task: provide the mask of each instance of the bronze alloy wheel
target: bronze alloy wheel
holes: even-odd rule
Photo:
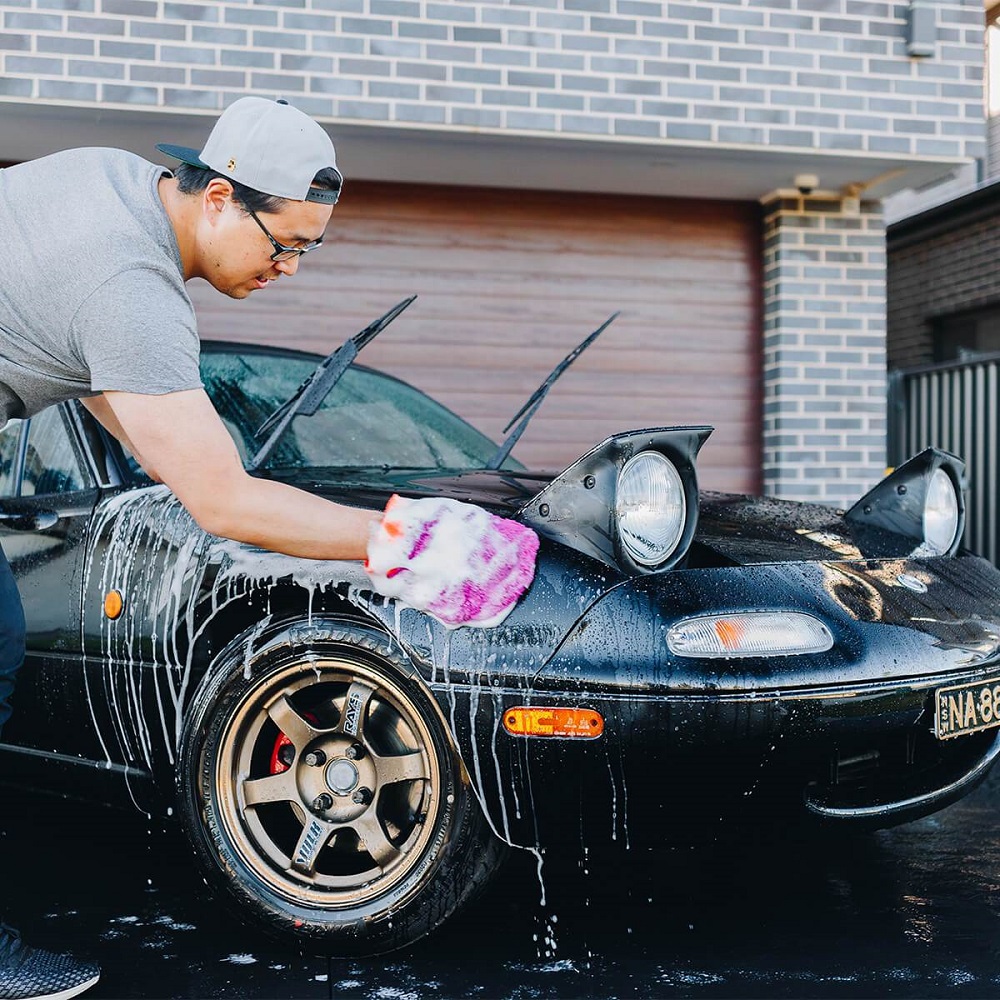
[[[443,922],[487,883],[503,858],[504,846],[489,830],[433,697],[394,641],[375,630],[339,620],[320,629],[310,628],[305,644],[295,622],[274,636],[256,656],[245,662],[246,638],[236,638],[196,693],[185,726],[177,772],[180,815],[207,881],[234,901],[242,914],[278,934],[334,954],[375,954],[410,944]]]
[[[215,765],[221,820],[237,851],[258,878],[289,899],[322,907],[349,907],[388,890],[418,862],[434,828],[440,806],[441,774],[426,722],[400,685],[362,665],[334,657],[312,660],[305,674],[298,663],[270,675],[247,693],[224,731]]]

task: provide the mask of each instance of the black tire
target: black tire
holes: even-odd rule
[[[378,631],[339,622],[322,630],[322,640],[301,644],[294,640],[274,643],[247,665],[239,643],[203,684],[185,726],[178,766],[179,814],[206,880],[234,902],[243,916],[302,947],[335,955],[372,955],[404,947],[432,931],[487,885],[506,849],[488,828],[434,700],[397,646]]]

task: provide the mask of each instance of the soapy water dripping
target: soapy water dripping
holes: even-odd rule
[[[621,828],[624,839],[624,850],[630,850],[630,842],[628,828],[628,805],[627,784],[624,771],[624,762],[619,759],[619,778],[616,777],[608,743],[604,747],[612,795],[612,826],[611,837],[612,841],[617,841],[619,825],[618,818],[618,782],[620,777],[622,801],[622,819]]]
[[[431,677],[431,684],[437,684],[437,659],[434,653],[434,634],[429,620],[425,620],[425,625],[428,641],[428,647],[431,652],[431,664],[432,668]]]
[[[624,770],[624,762],[620,760],[621,777],[621,781],[623,801],[623,831],[625,839],[625,850],[631,850],[628,823],[628,787]]]
[[[504,829],[504,839],[507,843],[511,842],[509,821],[506,803],[506,796],[502,779],[500,763],[497,745],[497,739],[500,727],[499,720],[502,716],[503,709],[501,693],[494,689],[492,693],[494,708],[494,716],[498,723],[494,725],[491,737],[491,750],[493,758],[498,792]],[[513,783],[511,783],[511,790],[513,794],[516,813],[516,817],[520,820],[520,811],[519,802]]]
[[[526,790],[530,806],[530,814],[535,823],[535,846],[525,848],[536,857],[537,865],[537,874],[540,891],[540,907],[546,907],[546,891],[543,872],[543,857],[537,827],[537,813],[534,806],[534,797],[530,765],[530,744],[526,739],[523,743],[524,753],[523,758]],[[531,694],[530,690],[526,693],[525,702],[526,706],[531,706]]]
[[[308,619],[312,620],[315,592],[329,586],[331,579],[347,581],[347,601],[369,612],[374,608],[369,581],[358,563],[338,562],[334,571],[329,562],[285,556],[205,534],[164,485],[120,493],[104,501],[95,512],[84,574],[87,595],[118,589],[126,596],[125,612],[116,622],[102,616],[100,635],[106,689],[111,705],[115,737],[125,761],[152,763],[153,741],[142,710],[141,681],[148,675],[154,685],[163,745],[172,765],[177,758],[198,642],[216,615],[235,602],[247,599],[260,587],[270,588],[289,578],[308,593]],[[432,683],[441,675],[448,692],[452,732],[456,732],[457,701],[451,668],[451,629],[444,629],[439,655],[431,622],[424,620],[431,651]],[[482,773],[475,742],[476,795],[495,835],[507,843],[512,842],[494,731],[492,748],[500,795],[502,834],[497,828],[482,797]],[[249,676],[255,643],[271,619],[270,601],[266,618],[257,622],[243,650],[243,675]],[[99,724],[88,685],[88,699],[92,720],[108,765],[113,762],[107,738]],[[215,571],[208,612],[199,623],[199,602],[211,569]],[[542,907],[546,902],[542,851],[536,846],[524,848],[536,857]],[[405,606],[392,600],[394,639],[405,649],[400,636],[400,615]],[[474,737],[480,690],[474,685],[470,722]],[[94,602],[86,601],[81,623],[81,643],[85,648],[87,608]],[[150,636],[149,663],[141,643],[141,635]],[[167,718],[167,705],[173,709],[174,725],[172,733]],[[500,691],[493,695],[498,712],[502,710]],[[516,816],[521,817],[521,804],[514,790]],[[529,799],[532,795],[526,759]]]
[[[248,635],[244,645],[244,654],[243,669],[242,676],[249,681],[251,674],[252,662],[256,644],[260,637],[271,621],[271,616],[269,615],[261,619],[254,627],[250,634]]]
[[[108,766],[112,763],[110,735],[126,762],[152,764],[153,742],[142,708],[141,684],[148,675],[154,685],[163,745],[172,764],[180,744],[185,709],[199,640],[218,614],[236,601],[247,600],[261,585],[270,589],[281,579],[289,578],[308,592],[310,617],[315,590],[328,586],[331,578],[349,581],[349,589],[359,588],[366,579],[357,563],[338,563],[334,573],[329,563],[283,556],[204,534],[165,486],[155,486],[114,495],[99,506],[94,515],[91,540],[84,567],[85,592],[92,597],[116,589],[126,596],[124,613],[115,622],[103,616],[98,630],[105,683],[114,730],[111,735],[101,730],[87,678],[87,694],[91,717]],[[215,571],[208,612],[199,623],[199,600],[210,569]],[[86,649],[87,613],[95,601],[86,599],[81,620],[81,646]],[[249,637],[244,656],[244,673],[249,665],[255,636]],[[145,654],[141,636],[150,635],[150,653]],[[173,732],[167,720],[167,705],[174,710]],[[268,617],[254,626],[258,636],[267,625]],[[356,593],[354,603],[365,604]]]
[[[483,785],[478,743],[476,739],[476,725],[480,696],[479,674],[470,680],[469,721],[474,773],[477,780],[472,783],[472,790],[478,800],[482,813],[494,835],[504,842],[528,851],[535,856],[537,864],[536,868],[540,890],[540,906],[546,906],[546,892],[543,874],[543,855],[537,843],[537,830],[535,847],[512,844],[506,804],[506,791],[500,778],[499,758],[496,747],[496,731],[498,727],[494,726],[492,747],[497,777],[497,787],[504,833],[499,830],[482,792]],[[456,735],[457,698],[451,676],[451,644],[452,630],[445,630],[440,658],[438,654],[434,635],[428,622],[427,627],[431,661],[431,684],[437,684],[439,662],[444,685],[448,694],[451,732]],[[497,691],[493,696],[499,710],[501,703],[501,695]],[[517,814],[520,818],[520,807],[518,802]]]
[[[105,675],[105,688],[110,697],[112,714],[117,721],[115,735],[123,756],[127,759],[134,759],[134,754],[130,754],[118,697],[117,668],[114,654],[113,635],[110,620],[102,619],[100,631],[102,650],[105,654],[106,669],[112,676]],[[112,498],[99,507],[95,515],[92,540],[99,539],[107,525],[120,517],[120,522],[124,525],[129,523],[130,512],[136,510],[127,502],[134,499],[130,494],[122,494]],[[88,680],[87,693],[93,723],[110,767],[111,757],[107,742],[98,724],[90,693]],[[92,544],[86,559],[84,577],[85,582],[92,580],[96,547]],[[116,561],[124,567],[132,570],[132,561],[129,557],[136,551],[123,546]],[[81,623],[81,647],[86,650],[85,617],[88,605],[85,601]],[[106,584],[109,567],[106,560],[101,577],[102,594],[107,592]],[[126,652],[126,674],[131,673],[131,656]],[[86,655],[84,661],[86,678]]]
[[[140,697],[132,700],[129,720],[134,728],[139,746],[129,741],[118,694],[122,681],[118,676],[124,668],[124,687],[130,691],[137,664],[141,675],[143,656],[135,637],[143,610],[165,608],[164,628],[155,630],[163,636],[163,659],[167,670],[154,670],[153,677],[165,745],[172,761],[172,745],[163,708],[163,682],[173,687],[175,682],[170,667],[184,668],[176,656],[171,657],[168,643],[175,630],[171,629],[171,601],[182,583],[177,583],[173,591],[154,593],[157,582],[162,587],[188,576],[194,547],[190,530],[181,544],[173,545],[169,538],[175,533],[179,504],[163,487],[150,490],[121,494],[105,502],[96,513],[85,578],[89,590],[93,590],[94,562],[100,541],[109,530],[101,565],[99,594],[116,588],[126,595],[125,616],[115,622],[105,617],[101,623],[101,645],[107,672],[105,687],[111,699],[119,744],[126,761],[131,762],[141,757],[149,765],[152,754],[150,735],[145,726]],[[174,572],[157,580],[155,569],[161,556],[171,557]],[[147,552],[149,557],[136,567],[139,552]],[[86,604],[81,627],[86,635]],[[176,704],[177,696],[174,689],[170,695]],[[155,609],[150,618],[157,621]],[[155,645],[151,656],[156,661]]]
[[[138,637],[144,631],[162,638],[152,649],[153,675],[164,743],[172,764],[180,742],[185,705],[198,641],[214,617],[227,606],[250,595],[255,585],[271,587],[280,579],[289,578],[308,592],[311,615],[315,592],[334,579],[348,579],[347,600],[363,609],[372,610],[370,591],[365,592],[366,576],[356,563],[338,563],[335,572],[329,563],[284,556],[203,534],[167,487],[156,486],[117,495],[102,504],[95,515],[93,538],[105,546],[100,561],[100,593],[117,588],[127,595],[125,615],[116,622],[102,620],[101,649],[113,674],[123,662],[127,676],[142,670],[144,660]],[[149,765],[152,755],[152,740],[144,727],[140,697],[131,697],[126,710],[118,697],[118,684],[112,675],[107,684],[113,708],[116,734],[123,755],[132,762],[139,756]],[[441,675],[448,690],[452,731],[456,725],[457,699],[451,673],[451,630],[445,629],[439,643],[429,621],[424,620],[432,655],[432,683]],[[270,621],[270,614],[256,623],[243,648],[243,676],[249,676],[256,642]],[[209,612],[200,624],[196,621],[198,602],[210,566],[216,568]],[[84,578],[92,592],[99,544],[91,545]],[[112,758],[91,704],[91,714],[109,765]],[[175,727],[171,734],[166,720],[165,699],[175,712]],[[139,747],[130,744],[128,722],[139,734]],[[506,836],[498,835],[509,844],[509,824],[504,816],[503,825]],[[394,625],[403,609],[393,600]],[[140,551],[148,554],[140,565],[136,559]],[[403,647],[398,632],[393,638]]]
[[[480,762],[479,745],[476,736],[476,729],[481,689],[480,675],[476,675],[475,679],[470,679],[470,706],[469,710],[470,730],[470,745],[472,750],[474,769],[476,780],[474,787],[480,800],[481,808],[496,836],[510,845],[511,839],[505,792],[501,778],[500,764],[497,750],[496,737],[499,726],[494,724],[491,746],[497,778],[497,787],[504,833],[500,835],[478,790],[484,787]],[[499,720],[501,710],[498,697],[494,696],[494,705],[497,712],[495,717]]]

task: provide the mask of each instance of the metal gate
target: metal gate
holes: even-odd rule
[[[889,375],[888,454],[890,465],[897,466],[926,447],[934,446],[958,455],[966,462],[966,497],[967,517],[963,546],[1000,565],[996,520],[1000,447],[1000,354],[974,360],[899,370]]]

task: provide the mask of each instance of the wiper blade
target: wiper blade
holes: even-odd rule
[[[318,364],[288,400],[281,404],[262,424],[255,433],[255,437],[259,438],[270,431],[268,438],[258,450],[247,465],[248,472],[259,469],[270,455],[292,420],[299,415],[310,416],[314,414],[328,394],[357,357],[360,351],[408,307],[418,296],[413,295],[400,302],[381,317],[350,338]]]
[[[597,338],[619,315],[621,311],[616,311],[600,326],[562,360],[503,429],[506,434],[519,419],[520,423],[499,447],[487,464],[486,468],[499,469],[523,433],[550,389],[562,374]]]

